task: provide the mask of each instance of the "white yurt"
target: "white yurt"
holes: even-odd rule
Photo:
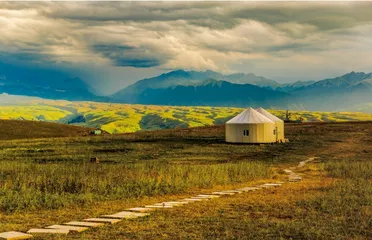
[[[230,120],[225,124],[225,136],[226,142],[237,143],[271,143],[276,142],[276,135],[275,130],[276,126],[274,122],[268,118],[258,112],[252,108],[248,108],[238,115]]]
[[[256,110],[256,111],[268,118],[274,122],[275,122],[276,126],[276,138],[277,142],[284,142],[284,121],[272,114],[267,111],[261,107],[257,109]]]

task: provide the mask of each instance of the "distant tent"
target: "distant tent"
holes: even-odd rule
[[[272,114],[267,111],[261,107],[257,109],[256,110],[256,111],[268,118],[274,122],[275,122],[276,126],[276,141],[279,142],[284,142],[284,121]]]
[[[274,122],[268,118],[258,112],[252,108],[248,108],[238,115],[230,120],[225,124],[225,134],[226,142],[239,143],[269,143],[276,142],[276,135],[275,130],[276,126]]]

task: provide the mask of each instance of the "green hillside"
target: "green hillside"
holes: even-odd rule
[[[192,127],[218,124],[222,124],[243,110],[242,108],[215,107],[193,107],[171,106],[136,105],[122,104],[117,104],[93,102],[77,102],[34,99],[26,101],[20,101],[0,107],[0,119],[30,120],[44,121],[71,124],[102,129],[111,133],[119,133],[182,127]],[[291,111],[293,120],[301,117],[306,121],[372,121],[372,115],[366,113],[344,112],[323,112]],[[285,110],[268,110],[284,120]]]

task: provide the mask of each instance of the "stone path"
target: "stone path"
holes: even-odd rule
[[[177,201],[173,201],[157,203],[150,205],[125,209],[125,211],[120,212],[93,218],[88,218],[81,221],[73,221],[58,225],[53,225],[42,228],[35,228],[31,229],[26,233],[12,231],[0,233],[0,239],[14,240],[23,239],[28,239],[33,237],[33,235],[50,234],[60,235],[61,234],[67,234],[71,232],[80,232],[88,230],[92,228],[105,226],[105,224],[112,224],[117,223],[125,219],[132,219],[146,217],[158,209],[165,209],[178,207],[195,202],[204,201],[209,201],[221,197],[226,197],[237,194],[241,194],[245,192],[255,191],[261,189],[277,187],[281,186],[285,182],[276,182],[274,183],[267,183],[256,186],[251,186],[238,189],[219,191],[213,192],[209,194],[202,194]],[[299,163],[298,166],[283,170],[288,174],[288,178],[289,182],[297,182],[302,180],[302,177],[293,171],[304,166],[308,163],[316,159],[316,157],[313,157]]]

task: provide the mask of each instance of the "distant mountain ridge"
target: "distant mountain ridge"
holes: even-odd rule
[[[339,77],[321,80],[310,85],[301,87],[293,90],[290,93],[300,99],[306,109],[312,110],[314,109],[325,110],[329,110],[341,108],[348,108],[359,103],[372,102],[372,73],[356,72],[351,72]]]
[[[125,88],[110,96],[102,97],[95,94],[91,87],[83,80],[61,70],[35,68],[20,66],[13,66],[0,62],[0,93],[37,97],[51,99],[62,99],[76,101],[94,101],[139,104],[175,105],[230,106],[244,107],[249,106],[260,106],[274,108],[287,108],[313,110],[336,111],[344,109],[359,109],[359,105],[367,106],[372,100],[372,73],[353,72],[334,78],[330,78],[318,81],[299,81],[292,83],[279,83],[274,80],[248,73],[223,74],[209,70],[205,71],[193,71],[177,70],[141,80]]]
[[[96,96],[89,85],[79,78],[71,76],[64,72],[52,69],[44,69],[25,67],[17,66],[17,67],[0,62],[0,93],[4,93],[18,95],[32,96],[51,99],[82,100],[100,101],[107,100],[107,98]]]
[[[194,71],[176,70],[153,77],[140,80],[110,96],[111,100],[122,102],[136,102],[138,99],[138,95],[147,89],[157,89],[178,86],[197,86],[203,84],[207,81],[225,81],[234,84],[249,84],[268,89],[285,92],[289,92],[299,88],[313,84],[316,81],[298,81],[294,83],[282,84],[270,79],[261,76],[257,76],[251,73],[237,73],[225,75],[210,70],[204,71]]]
[[[238,73],[229,75],[225,75],[211,71],[200,72],[192,71],[177,70],[155,77],[139,81],[133,84],[111,96],[112,101],[119,102],[149,104],[178,105],[195,105],[228,106],[240,106],[259,105],[273,107],[283,107],[285,108],[294,107],[298,109],[319,110],[334,110],[355,105],[360,101],[372,101],[372,77],[372,73],[352,72],[339,77],[326,79],[318,81],[298,81],[293,83],[281,84],[273,80],[268,79],[251,74]],[[257,94],[258,93],[269,95],[264,98]],[[268,91],[262,91],[263,88]]]
[[[225,81],[208,80],[203,84],[196,86],[181,86],[181,85],[172,87],[155,89],[149,88],[142,92],[137,98],[136,103],[143,104],[169,105],[196,106],[236,106],[240,107],[251,106],[261,106],[275,108],[279,108],[291,105],[295,105],[294,101],[288,93],[263,88],[250,84],[235,84]]]
[[[141,80],[119,91],[110,97],[115,100],[135,101],[137,95],[143,91],[148,88],[156,89],[177,86],[186,86],[199,85],[205,81],[209,79],[217,80],[222,80],[233,83],[240,84],[252,84],[261,87],[267,87],[273,89],[280,87],[280,84],[273,80],[268,79],[249,73],[251,74],[236,73],[238,74],[225,75],[209,70],[203,72],[193,71],[178,70],[165,73],[155,77]]]

